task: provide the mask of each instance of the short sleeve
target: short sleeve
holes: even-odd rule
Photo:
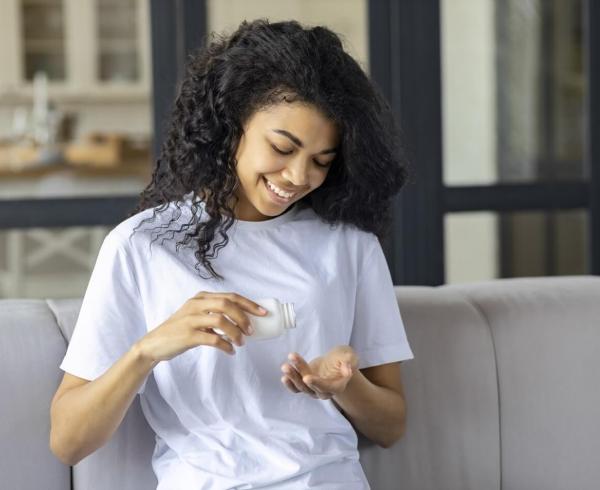
[[[405,330],[388,265],[379,240],[375,235],[371,235],[371,242],[365,254],[364,262],[359,268],[355,307],[355,312],[350,344],[359,357],[359,369],[414,358]]]
[[[99,377],[127,352],[135,342],[147,333],[139,289],[134,278],[132,264],[122,239],[112,230],[105,238],[101,246],[84,295],[74,330],[65,355],[59,367],[64,371],[84,379],[93,380]],[[141,394],[145,389],[147,377],[136,393]]]

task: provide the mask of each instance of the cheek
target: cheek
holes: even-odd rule
[[[247,179],[253,179],[259,174],[272,172],[273,173],[278,171],[278,165],[276,160],[268,153],[259,148],[255,148],[251,146],[247,145],[244,150],[239,152],[236,158],[238,175],[245,177]]]
[[[246,165],[248,166],[239,167],[237,172],[239,180],[247,186],[251,186],[261,184],[261,181],[264,175],[273,174],[279,171],[275,168],[271,168],[264,165]]]
[[[280,173],[284,167],[284,164],[278,163],[276,159],[271,156],[267,154],[268,155],[259,155],[256,157],[254,165],[252,167],[252,172],[257,179],[258,179],[264,175],[271,175]]]

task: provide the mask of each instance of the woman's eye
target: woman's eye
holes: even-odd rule
[[[271,146],[275,152],[276,152],[283,155],[288,155],[292,153],[294,151],[285,152],[273,145],[271,145]],[[321,167],[328,167],[330,164],[330,162],[323,164],[320,163],[316,160],[312,160],[316,163],[315,164]]]
[[[292,153],[292,151],[286,152],[283,151],[276,147],[277,146],[271,145],[274,150],[278,153],[280,154],[287,155],[291,153]]]

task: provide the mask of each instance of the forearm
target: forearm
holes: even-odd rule
[[[100,377],[82,386],[69,390],[52,403],[50,443],[52,450],[64,463],[74,465],[106,443],[121,423],[139,388],[156,363],[144,358],[136,344]]]
[[[357,430],[367,437],[383,447],[389,447],[404,433],[406,409],[403,398],[397,393],[387,388],[375,385],[358,369],[349,382],[345,390],[342,394],[334,396],[332,400],[341,409]]]

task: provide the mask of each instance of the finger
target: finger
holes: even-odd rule
[[[286,363],[282,366],[282,370],[291,380],[298,390],[306,393],[315,398],[317,398],[316,393],[311,389],[303,382],[299,373],[293,367]]]
[[[290,360],[290,364],[296,368],[296,369],[302,376],[310,374],[311,372],[310,366],[308,364],[304,359],[304,358],[297,353],[293,352],[288,355],[288,359]]]
[[[243,296],[233,292],[212,292],[208,293],[204,291],[201,291],[192,298],[196,299],[200,298],[220,297],[224,297],[235,303],[248,312],[253,314],[263,316],[269,312],[261,310],[261,305]]]
[[[223,316],[219,314],[203,314],[197,315],[193,314],[189,314],[180,320],[184,322],[192,329],[212,329],[211,333],[218,329],[222,332],[215,332],[219,337],[226,341],[231,341],[237,345],[240,346],[244,345],[244,337],[239,327],[228,320]]]
[[[323,386],[319,387],[314,383],[315,377],[311,375],[307,375],[302,378],[304,383],[311,389],[313,390],[320,399],[328,399],[332,397],[333,393],[329,392],[329,390],[324,388]]]
[[[215,333],[226,340],[232,340],[236,345],[241,346],[245,343],[243,331],[238,325],[230,321],[229,317],[224,314],[210,312],[206,315],[212,318],[216,318],[216,324],[212,325],[211,327]]]
[[[344,377],[336,379],[325,379],[315,376],[310,375],[303,378],[303,379],[307,385],[317,393],[326,394],[332,395],[341,391],[344,387],[347,382],[347,378]]]
[[[190,340],[190,348],[192,348],[201,345],[206,345],[218,348],[229,354],[233,355],[237,354],[233,346],[230,342],[211,332],[200,330],[192,330]]]
[[[226,293],[226,296],[231,300],[238,304],[244,309],[253,314],[257,314],[261,316],[268,314],[268,311],[259,304],[243,296],[236,293]]]
[[[249,329],[250,325],[250,320],[245,312],[240,307],[240,306],[224,296],[211,296],[207,298],[197,299],[192,300],[192,311],[197,314],[222,314],[234,325],[242,330],[245,334],[250,335]]]
[[[351,376],[353,373],[351,364],[349,362],[345,362],[344,365],[345,369],[344,374],[347,376]]]
[[[287,376],[283,376],[281,379],[281,380],[289,389],[295,393],[299,393],[301,391],[297,389],[291,380]]]
[[[347,364],[345,361],[339,360],[336,363],[336,365],[337,373],[335,374],[334,379],[340,377],[346,377],[350,374],[347,368]]]
[[[288,370],[290,374],[289,375],[295,383],[305,391],[309,393],[312,393],[316,395],[316,392],[306,384],[303,380],[304,377],[302,373],[298,371],[299,367],[292,364],[286,364]]]
[[[326,383],[320,378],[313,375],[308,375],[303,377],[303,381],[313,390],[318,393],[324,393],[328,392],[330,387],[328,383]]]
[[[282,367],[282,372],[287,375],[287,376],[298,390],[308,393],[312,391],[303,383],[299,374],[293,367],[286,363]]]
[[[231,322],[230,318],[225,314],[210,312],[206,313],[214,318],[215,317],[220,317],[230,322],[233,326],[232,330],[222,327],[230,327],[226,323],[223,326],[220,319],[217,324],[212,326],[212,330],[221,337],[227,340],[232,339],[236,339],[235,341],[237,345],[243,345],[245,342],[243,333],[249,334],[243,330],[235,323]],[[218,324],[222,328],[217,328]]]
[[[297,353],[293,352],[288,355],[288,358],[292,367],[299,373],[298,376],[299,378],[297,382],[305,386],[309,391],[313,393],[319,398],[323,399],[322,392],[321,394],[317,391],[313,389],[313,387],[304,382],[304,378],[311,375],[312,371],[310,367],[303,357]]]

